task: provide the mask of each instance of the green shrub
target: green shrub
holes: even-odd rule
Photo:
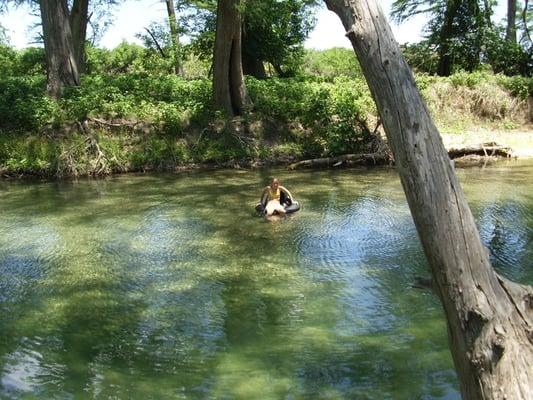
[[[17,54],[15,50],[8,46],[2,45],[0,43],[0,76],[14,76],[17,70],[17,59],[16,61]]]
[[[517,97],[523,100],[527,99],[529,96],[533,96],[533,77],[527,77],[517,76],[509,77],[501,75],[497,75],[497,80],[500,85],[504,87],[511,92],[512,95]]]
[[[59,103],[49,98],[45,94],[46,81],[44,76],[30,76],[28,77],[5,77],[0,80],[0,93],[4,93],[0,98],[0,129],[4,130],[26,132],[35,131],[47,125],[59,126],[64,120],[64,113]]]
[[[56,169],[59,152],[59,147],[57,143],[45,137],[28,135],[20,136],[0,135],[0,165],[12,172],[41,173],[49,174]]]
[[[24,49],[17,52],[17,70],[16,72],[17,76],[38,75],[42,75],[46,74],[46,68],[44,48],[38,47],[31,47]]]
[[[247,81],[250,94],[254,102],[255,110],[261,114],[277,120],[288,122],[295,121],[302,123],[309,133],[299,138],[303,151],[307,155],[332,155],[360,150],[361,140],[367,133],[366,116],[375,113],[375,107],[368,88],[364,80],[339,77],[330,82],[324,82],[293,79],[270,79],[266,81],[259,81],[251,78]]]
[[[344,48],[334,48],[325,50],[306,50],[302,67],[305,74],[323,77],[330,79],[340,76],[355,77],[362,78],[362,71],[353,50]]]

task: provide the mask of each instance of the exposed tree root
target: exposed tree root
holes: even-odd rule
[[[95,135],[89,126],[88,119],[81,122],[77,122],[77,127],[80,133],[84,136],[84,140],[65,150],[59,157],[60,163],[59,162],[56,175],[61,176],[78,177],[82,175],[93,176],[100,176],[110,174],[112,171],[110,159],[101,148]],[[87,159],[86,163],[80,162],[80,157]]]

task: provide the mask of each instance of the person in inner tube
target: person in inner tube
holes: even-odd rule
[[[284,187],[279,184],[279,180],[276,178],[274,178],[269,186],[265,187],[263,191],[261,204],[266,204],[265,209],[265,215],[267,218],[271,216],[275,213],[277,213],[284,216],[286,212],[284,206],[280,203],[281,195],[282,191],[288,198],[292,200],[292,196],[288,190]]]

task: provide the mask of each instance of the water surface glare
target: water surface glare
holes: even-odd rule
[[[297,172],[280,170],[199,172],[174,175],[129,175],[94,181],[38,183],[0,182],[0,399],[312,399],[459,399],[458,386],[447,344],[445,321],[438,301],[430,292],[411,288],[415,275],[428,276],[426,263],[396,172],[391,169]],[[533,162],[512,162],[458,171],[484,242],[488,245],[496,270],[521,283],[533,284]],[[254,215],[253,208],[262,187],[274,173],[304,205],[299,214],[269,224]]]

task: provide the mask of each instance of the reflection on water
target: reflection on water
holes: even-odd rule
[[[343,398],[380,399],[418,398],[459,399],[455,374],[447,346],[445,325],[439,302],[428,292],[409,289],[415,275],[426,275],[426,265],[396,173],[389,169],[300,172],[270,171],[228,171],[151,176],[122,176],[105,180],[70,183],[0,183],[0,398],[240,398],[244,399]],[[523,283],[533,283],[533,162],[514,163],[459,171],[483,239],[499,272]],[[268,181],[269,173],[276,173],[304,205],[302,211],[282,221],[269,224],[254,216],[253,208],[261,188]]]

